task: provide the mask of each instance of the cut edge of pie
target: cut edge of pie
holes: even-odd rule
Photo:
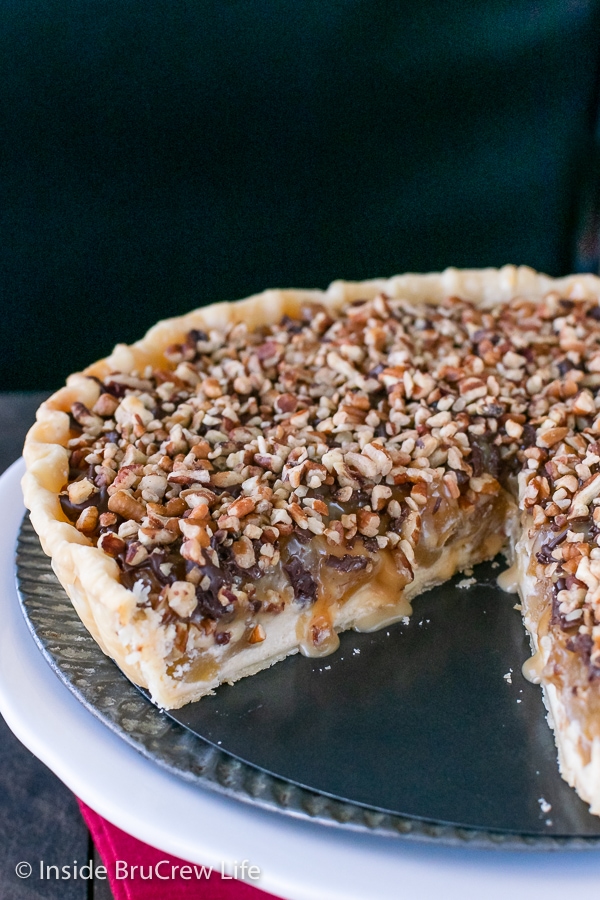
[[[569,685],[554,684],[545,677],[549,669],[554,668],[553,658],[554,644],[548,632],[551,604],[548,599],[552,585],[540,581],[532,571],[531,560],[540,549],[539,535],[532,539],[527,534],[530,524],[530,517],[523,514],[521,531],[513,536],[509,554],[512,564],[498,579],[500,586],[512,593],[518,594],[521,602],[523,621],[529,637],[532,655],[523,665],[523,674],[530,682],[541,685],[548,724],[553,733],[558,753],[559,771],[568,784],[588,803],[592,814],[600,815],[600,738],[597,733],[598,719],[592,722],[588,710],[586,715],[573,715],[570,706]]]
[[[275,324],[285,316],[294,318],[307,302],[336,313],[346,303],[372,300],[380,295],[414,304],[436,304],[453,295],[485,309],[520,296],[540,298],[552,290],[567,298],[599,300],[600,278],[581,274],[555,280],[525,267],[506,266],[501,269],[467,270],[448,269],[441,273],[402,276],[364,282],[334,282],[326,291],[271,290],[238,302],[216,304],[157,324],[139,341],[130,346],[118,345],[110,356],[69,377],[66,385],[42,404],[23,448],[27,469],[22,482],[25,501],[44,550],[87,630],[132,681],[149,689],[155,704],[174,709],[214,691],[218,685],[255,673],[298,651],[320,656],[335,649],[337,633],[347,629],[375,630],[412,613],[410,602],[422,592],[503,550],[516,566],[515,585],[521,595],[524,619],[538,662],[530,666],[530,675],[537,671],[557,743],[561,774],[591,805],[591,811],[600,815],[600,733],[585,734],[580,718],[574,717],[562,691],[539,674],[551,663],[552,645],[546,631],[548,598],[529,564],[538,547],[528,536],[532,520],[530,510],[519,513],[513,498],[496,484],[479,494],[476,509],[477,529],[470,531],[465,516],[443,552],[413,563],[414,578],[407,586],[391,563],[386,550],[370,551],[367,574],[349,570],[349,577],[336,584],[336,602],[318,601],[309,609],[291,602],[257,638],[234,652],[217,643],[199,654],[185,673],[167,665],[173,644],[152,608],[140,608],[140,593],[121,584],[118,563],[95,545],[64,513],[59,498],[69,480],[68,442],[72,435],[71,409],[76,402],[91,410],[100,395],[99,381],[114,372],[126,374],[164,363],[164,351],[195,330],[225,329],[238,322],[250,328]],[[322,640],[313,639],[323,614]],[[360,540],[350,555],[366,551]]]

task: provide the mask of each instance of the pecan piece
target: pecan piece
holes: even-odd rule
[[[248,638],[248,643],[252,644],[264,642],[266,635],[265,630],[261,624],[256,624],[252,630]]]
[[[248,569],[255,565],[256,559],[253,545],[248,537],[243,536],[232,545],[232,549],[235,562],[241,569]]]
[[[76,528],[84,534],[88,535],[94,532],[98,524],[99,515],[97,507],[93,506],[87,506],[81,513],[76,522]]]
[[[137,501],[129,494],[124,490],[119,490],[109,498],[108,505],[109,510],[122,516],[126,519],[131,519],[140,523],[146,512],[145,506]]]
[[[108,555],[115,558],[126,551],[127,546],[125,542],[112,532],[106,532],[99,537],[98,546],[101,549]]]

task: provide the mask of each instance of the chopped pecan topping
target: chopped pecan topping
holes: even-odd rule
[[[590,665],[600,663],[600,317],[598,303],[551,293],[541,298],[518,297],[486,310],[454,296],[431,306],[384,295],[347,305],[336,313],[307,304],[298,317],[251,329],[244,322],[208,332],[194,331],[165,351],[163,364],[126,374],[113,372],[100,382],[100,396],[91,409],[77,402],[71,408],[71,477],[59,499],[65,515],[85,535],[118,561],[124,585],[140,584],[139,603],[151,603],[166,624],[177,622],[175,646],[179,653],[199,634],[221,644],[241,639],[237,630],[215,626],[216,621],[246,616],[247,635],[263,633],[256,617],[267,608],[256,593],[259,578],[277,578],[302,606],[314,603],[318,593],[312,541],[331,569],[347,573],[367,569],[370,559],[356,553],[355,543],[369,553],[391,552],[411,578],[417,549],[432,523],[457,508],[467,515],[503,486],[514,492],[518,476],[520,504],[543,535],[536,554],[541,575],[556,585],[556,626],[582,637],[573,647],[590,646]]]

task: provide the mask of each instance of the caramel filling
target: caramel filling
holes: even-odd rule
[[[315,601],[299,612],[294,630],[301,653],[311,657],[323,657],[337,650],[339,643],[336,627],[343,618],[344,607],[351,606],[358,611],[353,617],[353,629],[364,632],[374,631],[394,623],[412,614],[411,596],[450,578],[457,570],[493,557],[505,543],[505,524],[511,500],[499,486],[494,494],[479,495],[477,502],[466,510],[442,490],[432,493],[421,516],[422,525],[415,549],[413,570],[402,550],[372,550],[359,538],[349,547],[333,547],[320,536],[312,536],[306,543],[293,535],[282,550],[280,562],[274,571],[257,579],[255,597],[265,602],[271,593],[282,599],[274,610],[257,612],[251,619],[237,615],[220,627],[230,628],[246,641],[254,628],[260,626],[267,635],[270,629],[269,622],[293,602],[293,587],[285,573],[290,560],[297,560],[302,578],[307,574],[315,586]],[[186,653],[169,666],[173,674],[182,673],[186,682],[213,677],[213,669],[191,661]],[[224,661],[236,651],[236,643],[232,642],[223,655]]]

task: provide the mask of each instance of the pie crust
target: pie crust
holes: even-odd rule
[[[563,776],[600,815],[600,537],[600,443],[600,310],[600,279],[589,274],[553,279],[525,267],[506,266],[501,269],[457,270],[356,283],[336,281],[325,291],[269,291],[235,303],[219,303],[157,324],[133,346],[118,345],[109,357],[68,378],[67,385],[42,404],[25,443],[24,497],[45,552],[87,629],[132,681],[148,688],[157,705],[174,709],[299,651],[320,656],[336,649],[337,633],[346,629],[373,630],[412,613],[410,603],[418,594],[504,549],[513,564],[503,583],[519,593],[535,656],[527,666],[529,677],[542,683]],[[410,413],[376,437],[376,407],[363,406],[347,462],[343,442],[349,440],[338,396],[330,419],[316,419],[310,426],[314,448],[322,432],[326,452],[303,460],[301,440],[294,461],[272,463],[273,445],[260,444],[253,460],[232,454],[226,466],[217,461],[227,437],[213,437],[222,425],[203,408],[213,438],[194,460],[189,434],[179,460],[171,421],[170,448],[159,495],[152,494],[153,475],[148,475],[145,512],[132,492],[148,457],[136,457],[135,440],[163,427],[150,413],[150,372],[167,367],[180,387],[188,378],[190,396],[208,396],[211,378],[197,379],[183,355],[190,333],[208,359],[227,361],[227,339],[265,327],[265,347],[277,323],[323,321],[324,342],[340,314],[363,318],[368,347],[376,347],[391,307],[397,324],[405,313],[416,329],[442,332],[453,315],[472,350],[456,345],[446,359],[428,360],[437,378],[420,376],[428,367],[408,358],[357,376],[364,349],[336,344],[325,359],[340,376],[340,392],[363,398],[373,380],[391,397],[396,385],[400,406]],[[123,434],[128,434],[130,468],[137,471],[137,480],[107,485],[110,512],[98,538],[98,515],[92,510],[85,528],[86,491],[99,498],[99,488],[71,469],[73,447],[86,446],[96,472],[93,442],[114,413],[121,430],[112,434],[113,456]],[[159,532],[167,542],[185,543],[186,575],[163,586],[158,607],[149,583],[124,576],[156,550]],[[189,572],[205,579],[218,566],[216,527],[239,572],[256,583],[247,590],[204,588]],[[199,590],[221,599],[230,631],[221,631],[221,611],[207,611],[195,631],[189,623]],[[469,323],[469,309],[489,311],[493,341]],[[336,488],[338,538],[320,488],[327,480]],[[300,429],[308,426],[300,411],[279,405],[282,435],[295,415]],[[208,530],[211,546],[205,541],[206,504],[219,507],[219,496],[228,498]],[[254,492],[262,478],[253,471],[268,471],[272,462],[267,505]],[[268,509],[273,524],[259,527],[251,517],[259,509]],[[173,496],[178,514],[168,514],[163,484]],[[220,415],[234,429],[234,413],[222,401]],[[66,486],[71,507],[83,510],[78,518],[65,512]],[[235,466],[247,476],[227,481]],[[502,324],[503,309],[510,311],[512,326]],[[435,309],[447,317],[431,327]],[[403,513],[392,517],[390,496]],[[173,563],[162,563],[163,582]],[[514,324],[523,315],[523,334]],[[410,456],[417,443],[423,456]]]

